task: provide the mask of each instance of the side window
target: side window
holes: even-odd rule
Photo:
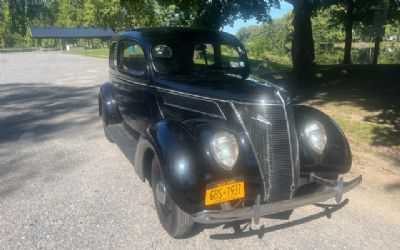
[[[223,67],[232,68],[239,68],[244,67],[244,63],[240,56],[239,52],[242,50],[237,50],[241,48],[237,48],[230,45],[228,45],[222,44],[220,48],[221,48],[221,64]]]
[[[143,75],[146,67],[144,53],[141,47],[138,43],[131,41],[125,41],[120,44],[119,60],[119,68],[120,70],[128,73],[132,73],[138,75]]]
[[[109,54],[109,64],[110,68],[115,69],[116,69],[117,63],[117,51],[116,46],[117,48],[117,42],[115,42],[111,44]]]
[[[212,44],[208,44],[200,43],[195,45],[194,50],[193,57],[193,61],[195,65],[214,65],[215,61],[214,47]]]

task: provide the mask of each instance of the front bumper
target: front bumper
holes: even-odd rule
[[[288,200],[265,204],[260,204],[260,196],[258,196],[253,206],[238,209],[224,210],[204,210],[193,215],[192,216],[193,221],[198,223],[205,224],[225,223],[253,218],[255,223],[258,224],[261,216],[270,215],[321,202],[325,201],[332,198],[335,198],[337,203],[340,203],[343,194],[351,190],[362,182],[362,175],[348,182],[343,182],[342,179],[334,183],[314,176],[316,181],[324,186],[323,190],[311,194],[305,195]]]

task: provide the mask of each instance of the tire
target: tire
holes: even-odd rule
[[[107,130],[107,125],[108,127],[106,116],[106,112],[104,108],[104,105],[101,104],[101,113],[103,128],[106,139],[110,142],[113,143],[113,141],[110,135]]]
[[[153,192],[153,196],[156,210],[161,224],[171,237],[176,238],[181,238],[189,234],[192,230],[194,223],[191,218],[190,215],[181,209],[179,207],[168,195],[168,190],[166,190],[165,201],[165,205],[160,202],[157,198],[156,190],[158,182],[164,180],[157,157],[154,157],[152,162],[151,175],[151,184]]]

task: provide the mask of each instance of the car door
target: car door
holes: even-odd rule
[[[117,65],[117,69],[118,71],[114,79],[113,83],[116,94],[119,110],[125,123],[131,128],[137,132],[144,133],[151,116],[151,111],[149,105],[152,98],[147,82],[146,65],[146,56],[142,46],[137,41],[131,40],[122,40],[118,42]]]

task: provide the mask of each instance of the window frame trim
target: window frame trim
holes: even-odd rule
[[[134,39],[122,39],[118,41],[117,63],[117,71],[125,75],[133,77],[145,79],[146,75],[147,67],[147,62],[146,64],[147,59],[145,50],[140,42]],[[144,60],[144,71],[130,70],[126,70],[121,67],[123,65],[121,61],[121,53],[123,53],[122,46],[125,42],[138,44],[139,46],[143,52]]]

